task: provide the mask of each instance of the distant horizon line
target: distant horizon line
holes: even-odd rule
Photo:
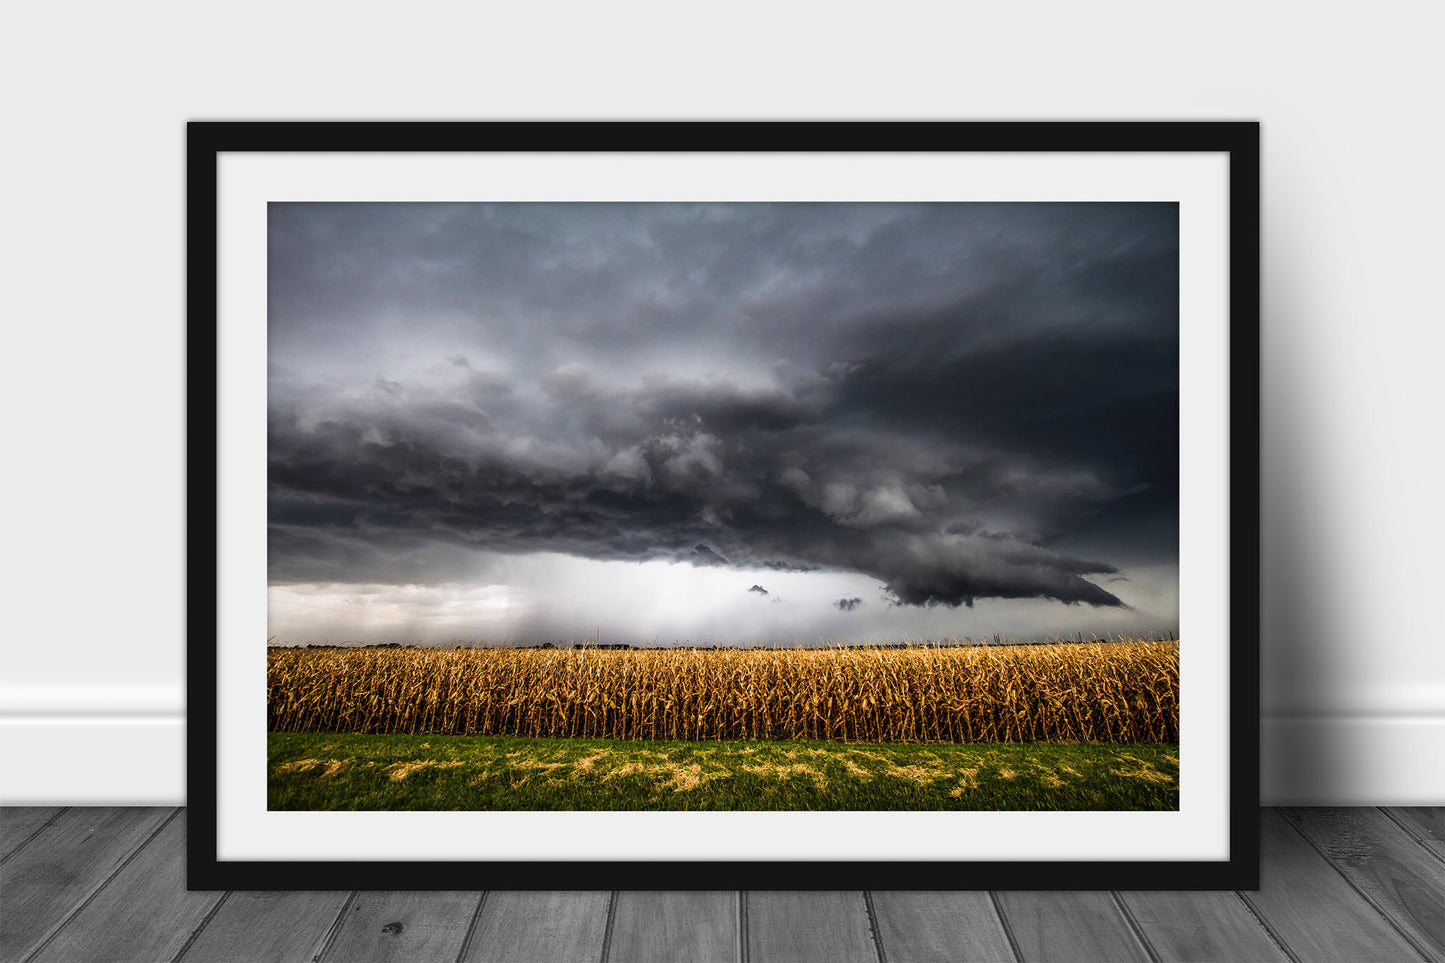
[[[1166,631],[1133,635],[1121,633],[1070,633],[1011,638],[1000,633],[988,638],[967,636],[944,640],[932,639],[891,642],[796,641],[773,643],[698,643],[687,641],[645,644],[595,641],[493,642],[454,640],[446,642],[409,641],[405,642],[289,642],[274,636],[267,638],[267,648],[287,649],[326,648],[423,648],[567,650],[630,650],[635,651],[673,649],[713,650],[925,648],[944,648],[999,645],[1054,644],[1100,644],[1124,642],[1179,642],[1177,631]]]

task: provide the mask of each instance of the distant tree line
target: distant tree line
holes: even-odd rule
[[[992,640],[967,637],[945,641],[800,645],[701,645],[686,643],[644,646],[624,643],[576,642],[570,645],[545,642],[529,645],[498,645],[456,643],[450,646],[429,645],[422,643],[318,643],[287,645],[268,640],[269,648],[342,649],[388,649],[417,648],[430,649],[447,647],[459,649],[482,648],[510,648],[540,650],[566,649],[581,650],[621,650],[634,651],[660,649],[675,649],[697,651],[742,651],[793,648],[857,650],[888,649],[943,649],[991,645],[1043,645],[1065,643],[1101,644],[1115,642],[1153,640],[1176,641],[1175,633],[1169,631],[1135,639],[1122,636],[1087,636],[1077,633],[1041,639],[1009,640],[996,633]]]

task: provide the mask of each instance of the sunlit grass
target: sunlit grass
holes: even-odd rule
[[[313,733],[271,733],[269,743],[268,806],[273,809],[448,810],[1092,810],[1178,809],[1179,748],[1170,744],[872,744],[800,742],[698,742]]]

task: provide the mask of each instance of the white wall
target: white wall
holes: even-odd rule
[[[1441,382],[1442,71],[1437,49],[1445,8],[1427,2],[1357,5],[1088,3],[955,5],[938,3],[507,4],[490,13],[471,3],[256,3],[23,4],[11,10],[1,73],[5,89],[3,355],[5,623],[0,630],[0,801],[177,803],[183,801],[184,220],[183,125],[187,119],[474,119],[619,118],[1260,119],[1264,126],[1264,784],[1267,803],[1445,803],[1445,653],[1434,595],[1440,584]]]

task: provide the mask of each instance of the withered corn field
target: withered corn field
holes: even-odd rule
[[[268,654],[268,726],[276,732],[421,733],[676,740],[805,740],[883,742],[1177,742],[1179,729],[1179,642],[1143,641],[931,648],[732,650],[661,649],[621,651],[586,649],[269,649]]]

